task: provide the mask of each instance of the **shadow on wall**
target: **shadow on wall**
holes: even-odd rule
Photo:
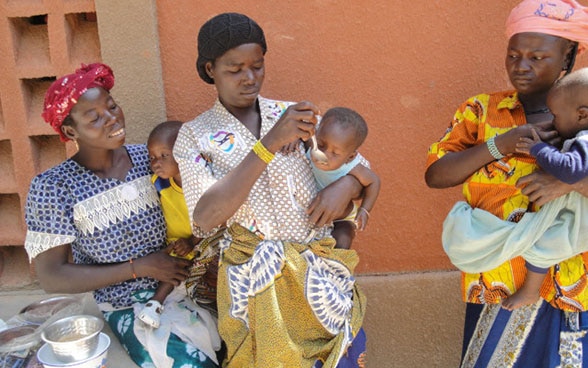
[[[29,262],[27,253],[22,246],[2,246],[0,249],[0,291],[19,290],[28,290],[39,289],[40,287],[35,275],[33,267]]]

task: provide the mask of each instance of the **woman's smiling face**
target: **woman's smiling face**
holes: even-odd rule
[[[123,145],[125,141],[125,120],[123,111],[116,103],[110,94],[104,89],[99,87],[89,89],[81,96],[76,104],[70,112],[70,116],[73,121],[73,125],[63,125],[64,133],[72,139],[76,140],[80,147],[87,146],[91,146],[99,148],[114,149]]]

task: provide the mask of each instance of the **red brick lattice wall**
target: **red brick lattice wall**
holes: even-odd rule
[[[101,60],[100,44],[94,4],[93,0],[0,0],[0,231],[0,246],[23,246],[26,231],[23,210],[30,181],[33,176],[60,162],[73,152],[73,145],[63,144],[55,133],[41,118],[44,93],[57,76],[70,73],[82,63]],[[0,248],[0,276],[2,276],[3,263],[2,256],[8,250]]]

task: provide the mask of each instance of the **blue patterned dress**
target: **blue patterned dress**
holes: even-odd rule
[[[112,178],[101,178],[71,159],[67,160],[35,177],[31,183],[25,211],[27,230],[25,246],[31,260],[43,252],[57,246],[70,243],[74,262],[80,264],[103,264],[124,262],[161,250],[165,245],[165,224],[157,193],[150,180],[152,174],[149,166],[148,155],[145,145],[127,145],[126,148],[133,164],[124,181]],[[95,290],[94,297],[104,314],[112,329],[138,366],[153,367],[151,359],[133,333],[134,316],[132,304],[149,297],[150,291],[156,288],[157,281],[148,277],[133,279],[129,268],[129,280]],[[166,352],[175,359],[174,367],[215,367],[216,365],[192,347],[171,335]]]

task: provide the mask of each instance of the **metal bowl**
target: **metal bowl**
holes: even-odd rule
[[[77,315],[60,319],[47,326],[41,333],[41,338],[50,346],[56,358],[63,362],[67,363],[79,361],[89,358],[96,352],[99,340],[99,336],[104,324],[103,320],[97,317],[89,315]]]
[[[81,302],[77,298],[70,296],[57,296],[35,302],[25,307],[19,312],[18,317],[26,323],[35,324],[39,325],[68,316],[81,313],[83,309]]]
[[[24,325],[10,328],[0,331],[0,353],[7,353],[20,351],[32,347],[40,342],[40,338],[35,326]]]
[[[42,364],[44,368],[105,368],[107,361],[108,351],[110,344],[110,339],[106,333],[102,332],[99,335],[99,341],[97,350],[95,354],[87,359],[70,363],[65,363],[56,358],[48,343],[44,344],[37,352],[37,361]]]

